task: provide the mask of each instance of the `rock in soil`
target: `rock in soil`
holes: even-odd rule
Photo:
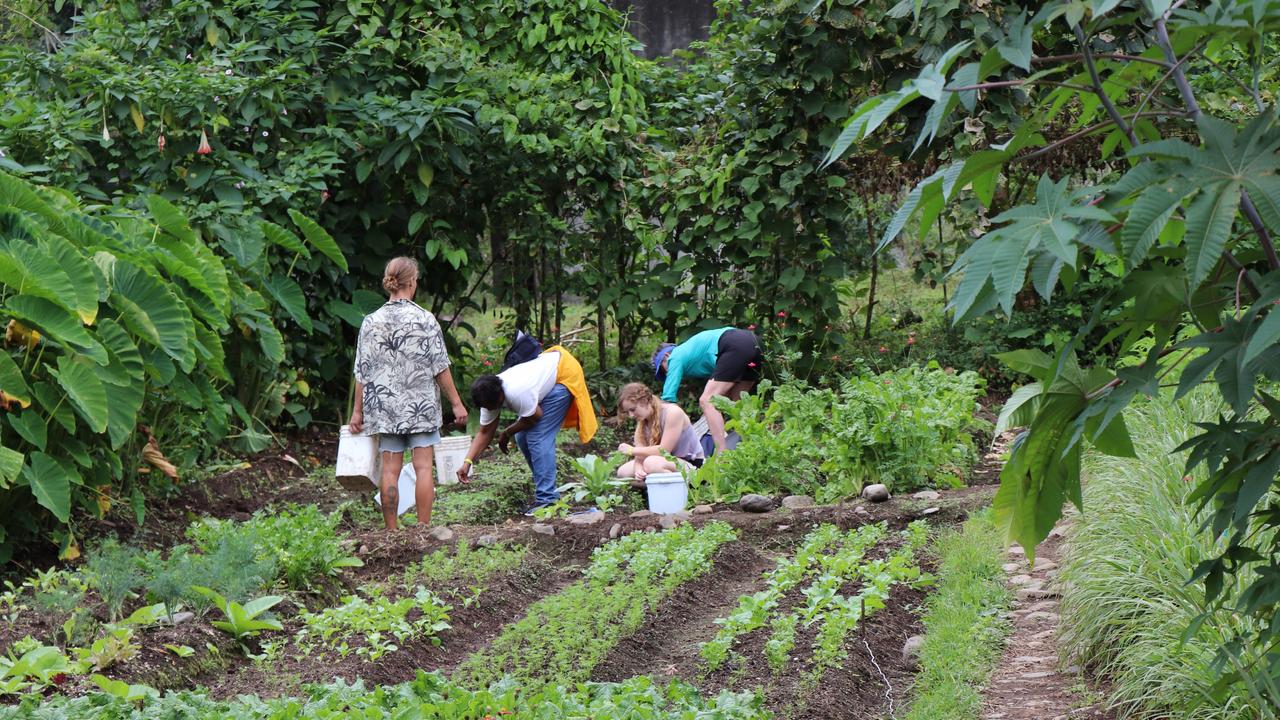
[[[192,620],[195,615],[191,612],[183,611],[172,614],[172,624],[177,625]]]
[[[573,516],[569,519],[569,523],[573,525],[594,525],[600,523],[605,518],[605,514],[598,510],[594,510],[582,514]]]
[[[920,513],[921,516],[927,516],[931,515],[936,514],[940,512],[940,508],[936,507],[931,507],[923,510]]]
[[[816,504],[812,497],[805,495],[791,495],[783,498],[782,503],[783,507],[789,509],[796,509],[812,507]]]
[[[548,524],[540,523],[533,524],[531,529],[535,533],[548,536],[555,536],[555,531],[554,527]]]
[[[919,500],[937,500],[941,498],[940,493],[930,490],[925,490],[913,494],[912,497]]]
[[[693,514],[709,514],[713,512],[712,506],[703,504],[704,505],[696,505],[693,509]]]
[[[868,517],[872,516],[871,515],[870,511],[866,508],[862,506],[858,506],[854,508],[854,513],[860,516]]]
[[[431,529],[429,536],[434,539],[443,542],[451,541],[454,536],[454,532],[447,527],[443,526],[439,526]]]
[[[873,502],[884,502],[892,498],[886,485],[882,484],[873,484],[865,487],[862,493],[862,497]]]
[[[659,522],[660,526],[665,529],[670,529],[675,527],[681,523],[687,521],[690,517],[689,513],[683,511],[667,514],[661,515]]]
[[[621,533],[622,527],[621,523],[616,523],[611,526],[609,533],[609,537],[612,539],[615,539],[619,537]]]
[[[771,497],[755,494],[746,494],[740,499],[739,505],[742,510],[748,512],[762,513],[771,511],[774,506],[774,502]]]
[[[902,649],[902,655],[904,662],[914,663],[918,661],[918,657],[921,648],[924,643],[924,636],[916,635],[908,638],[905,642]]]
[[[484,547],[491,547],[499,544],[500,540],[496,535],[488,534],[479,536],[476,541],[477,546]]]
[[[654,515],[653,511],[647,510],[638,510],[630,514],[630,518],[645,518]]]

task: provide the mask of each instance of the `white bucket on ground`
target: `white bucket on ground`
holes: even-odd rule
[[[398,489],[399,499],[397,511],[397,515],[402,515],[409,509],[416,506],[416,472],[411,463],[405,463],[398,479]],[[377,491],[375,495],[375,503],[381,508],[381,492]]]
[[[351,433],[347,424],[340,427],[340,435],[335,470],[336,479],[346,489],[359,492],[367,492],[370,488],[370,483],[376,489],[380,470],[380,455],[376,436]]]
[[[655,513],[668,514],[684,510],[688,500],[688,486],[684,477],[678,472],[648,474],[645,479],[649,510]]]
[[[440,441],[435,447],[435,454],[436,482],[438,486],[457,483],[457,472],[466,456],[472,441],[471,436],[467,435],[442,437]]]

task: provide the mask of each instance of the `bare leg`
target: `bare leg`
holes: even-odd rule
[[[725,423],[724,417],[712,402],[712,398],[718,395],[727,397],[735,387],[737,383],[725,381],[708,380],[699,401],[700,407],[707,421],[708,429],[714,441],[718,453],[725,449],[726,438]]]
[[[616,472],[616,477],[626,479],[635,477],[636,464],[636,460],[629,460],[620,466]]]
[[[380,488],[380,494],[385,528],[391,530],[396,529],[397,525],[399,499],[398,488],[398,478],[403,466],[403,453],[397,452],[382,452],[382,468]]]
[[[433,505],[435,496],[433,475],[434,447],[413,448],[412,455],[412,461],[416,477],[415,492],[418,520],[419,524],[425,526],[430,524]]]
[[[644,477],[652,473],[676,472],[677,468],[676,464],[662,456],[648,456],[644,459],[642,469],[637,471],[636,475],[640,477],[642,472]]]

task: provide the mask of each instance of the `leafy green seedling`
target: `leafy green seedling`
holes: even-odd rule
[[[196,652],[195,649],[187,645],[183,645],[165,644],[164,647],[175,655],[180,658],[185,658],[193,656]]]
[[[243,605],[227,599],[212,589],[201,586],[193,586],[193,590],[209,598],[224,615],[225,620],[212,622],[213,626],[230,634],[241,644],[242,649],[248,651],[245,642],[248,638],[255,637],[265,630],[282,630],[283,626],[279,621],[272,618],[259,618],[268,610],[285,599],[281,596],[265,596],[249,602]]]
[[[111,679],[99,674],[94,674],[89,679],[105,693],[138,705],[148,699],[159,699],[159,691],[147,685],[131,684],[121,681]]]

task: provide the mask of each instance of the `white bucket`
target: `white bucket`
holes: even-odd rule
[[[457,482],[457,471],[461,466],[470,448],[472,440],[470,435],[442,437],[440,441],[435,447],[436,484],[441,485],[453,484]]]
[[[335,469],[336,480],[346,489],[359,492],[368,492],[371,484],[376,489],[380,472],[380,455],[376,436],[351,433],[347,424],[340,427],[340,436]]]
[[[416,506],[416,471],[411,463],[406,463],[402,469],[398,479],[398,489],[399,499],[397,511],[397,515],[402,515],[409,509]],[[375,502],[381,508],[381,491],[375,493]]]
[[[659,514],[669,514],[684,510],[688,500],[688,486],[684,477],[678,472],[648,474],[645,479],[648,500],[649,510]]]

